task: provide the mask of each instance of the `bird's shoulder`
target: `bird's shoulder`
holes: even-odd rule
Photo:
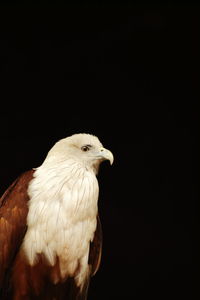
[[[26,219],[28,211],[28,207],[27,203],[29,199],[28,193],[27,191],[29,183],[33,179],[34,170],[29,170],[18,177],[8,188],[1,197],[0,202],[0,266],[1,264],[0,273],[0,288],[6,271],[14,257],[15,254],[22,241],[26,228]]]

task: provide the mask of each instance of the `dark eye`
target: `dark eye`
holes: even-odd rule
[[[89,149],[93,146],[89,145],[85,145],[81,147],[81,150],[85,152],[91,150]]]

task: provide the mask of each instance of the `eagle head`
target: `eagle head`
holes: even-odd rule
[[[48,163],[52,163],[61,162],[66,160],[71,159],[82,166],[88,169],[91,169],[97,174],[100,163],[105,160],[109,160],[111,165],[114,159],[113,155],[111,151],[103,147],[103,146],[97,137],[91,134],[79,133],[60,140],[52,147],[47,156],[45,162]]]

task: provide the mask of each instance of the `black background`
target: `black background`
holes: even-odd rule
[[[197,101],[198,77],[198,17],[199,7],[189,4],[178,5],[167,2],[161,5],[137,4],[126,3],[118,4],[78,3],[64,5],[64,1],[51,2],[42,1],[38,5],[31,2],[2,6],[0,12],[0,52],[2,79],[1,83],[0,136],[1,143],[0,168],[0,192],[2,193],[17,176],[24,171],[41,164],[47,152],[58,139],[79,132],[87,132],[97,135],[104,145],[114,153],[115,161],[111,168],[107,162],[102,165],[99,176],[100,192],[99,207],[104,235],[103,254],[101,268],[91,283],[88,299],[142,299],[149,296],[158,299],[179,299],[185,296],[192,300],[198,283],[196,251],[198,231],[197,210],[197,163],[198,105]]]

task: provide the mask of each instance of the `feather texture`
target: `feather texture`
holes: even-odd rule
[[[18,178],[6,191],[3,195],[0,200],[0,289],[2,292],[2,289],[7,282],[10,276],[10,271],[17,252],[18,251],[26,231],[26,219],[28,211],[27,201],[30,200],[27,193],[28,185],[33,176],[34,171],[32,170],[25,173]]]
[[[76,273],[76,282],[78,286],[82,286],[89,273],[88,264],[89,244],[93,237],[96,226],[98,191],[98,185],[96,177],[93,172],[88,171],[87,169],[72,161],[68,160],[61,164],[55,164],[54,168],[46,164],[37,169],[34,174],[34,178],[29,185],[28,193],[30,197],[28,217],[27,218],[28,229],[22,247],[31,266],[36,265],[38,254],[43,254],[49,265],[54,266],[56,261],[56,257],[59,257],[59,263],[62,280]]]

